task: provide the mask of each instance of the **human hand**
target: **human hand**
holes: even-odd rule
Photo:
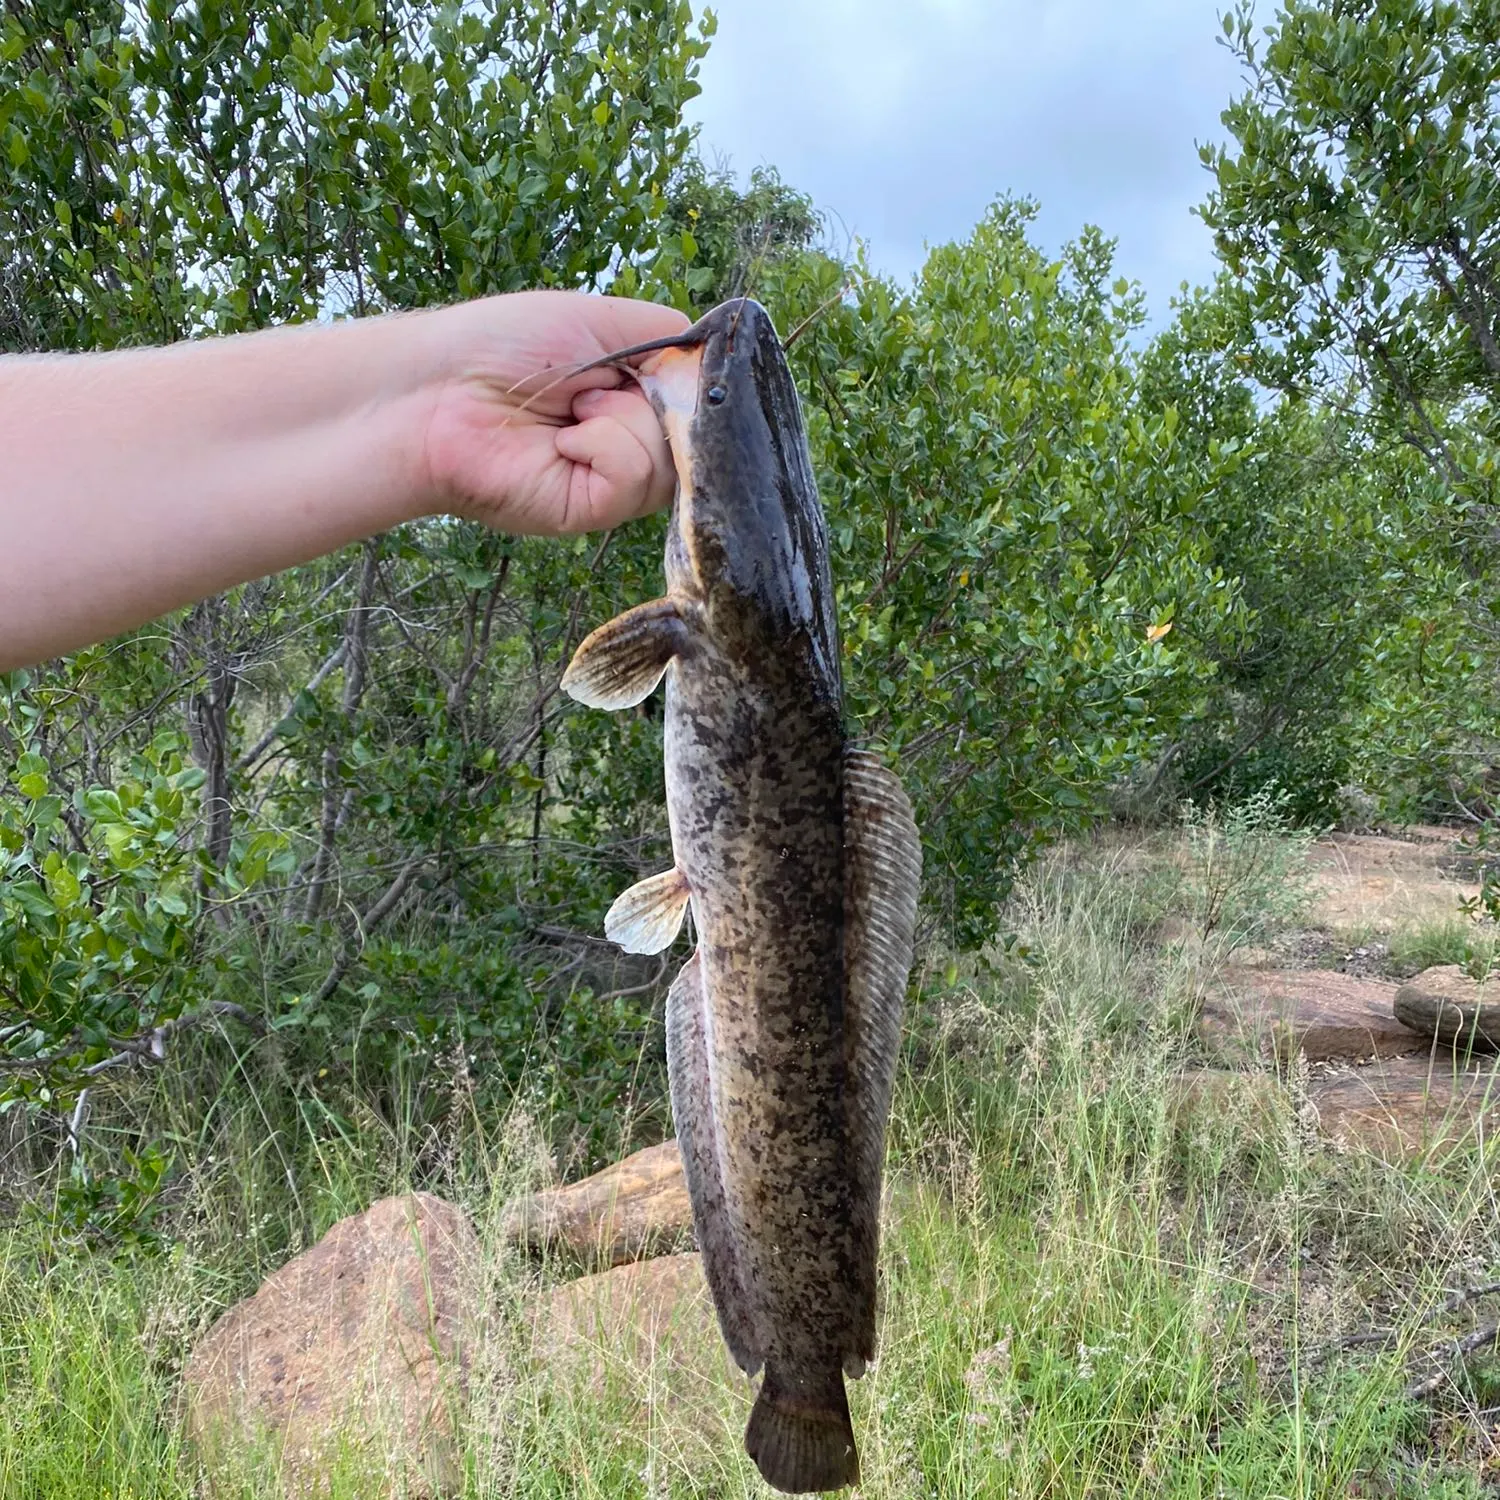
[[[672,498],[675,471],[657,418],[639,389],[617,370],[601,368],[570,376],[543,390],[553,371],[594,359],[619,348],[673,334],[689,325],[683,314],[653,302],[542,290],[489,298],[421,316],[430,348],[443,350],[424,415],[420,455],[431,505],[509,532],[553,534],[612,527],[666,505]]]

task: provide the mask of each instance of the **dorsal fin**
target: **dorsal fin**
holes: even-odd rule
[[[853,1160],[852,1212],[860,1280],[855,1292],[853,1338],[844,1358],[847,1372],[857,1376],[875,1353],[876,1270],[885,1133],[899,1051],[902,1009],[912,959],[921,870],[921,843],[908,799],[899,780],[868,751],[849,749],[845,751],[845,835],[846,1115]]]

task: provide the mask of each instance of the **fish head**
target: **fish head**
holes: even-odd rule
[[[711,616],[776,640],[806,639],[824,671],[837,673],[837,654],[826,522],[817,493],[799,400],[784,351],[768,311],[750,298],[735,298],[710,311],[670,346],[650,353],[634,372],[656,411],[671,448],[679,482],[667,565],[684,586],[705,602]]]

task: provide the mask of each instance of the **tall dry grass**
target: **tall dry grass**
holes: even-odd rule
[[[1493,1275],[1500,1261],[1492,1160],[1476,1147],[1437,1167],[1392,1165],[1324,1145],[1303,1108],[1305,1078],[1242,1074],[1195,1093],[1180,1081],[1197,1063],[1192,1023],[1203,990],[1243,938],[1295,917],[1283,894],[1303,855],[1298,843],[1261,824],[1237,847],[1221,826],[1207,850],[1202,826],[1159,847],[1103,842],[1062,851],[1031,874],[1009,906],[1009,945],[926,972],[915,1000],[891,1137],[881,1360],[852,1391],[867,1497],[1187,1497],[1481,1496],[1490,1472],[1481,1410],[1500,1401],[1494,1364],[1473,1361],[1434,1409],[1402,1398],[1406,1358],[1446,1325],[1422,1325],[1445,1287]],[[412,1184],[439,1190],[467,1207],[485,1240],[491,1309],[462,1436],[469,1497],[747,1497],[767,1494],[738,1448],[749,1388],[734,1378],[700,1383],[684,1406],[672,1371],[621,1357],[600,1380],[560,1381],[533,1354],[530,1313],[565,1268],[526,1265],[495,1247],[502,1205],[547,1172],[546,1134],[523,1108],[490,1120],[457,1067],[442,1129],[404,1127],[400,1110],[348,1107],[336,1116],[242,1075],[209,1100],[185,1094],[175,1105],[187,1170],[162,1251],[113,1256],[57,1244],[29,1217],[0,1232],[0,1494],[8,1500],[187,1500],[198,1478],[175,1423],[177,1377],[187,1350],[214,1315],[341,1215]],[[1331,1353],[1341,1335],[1375,1321],[1404,1331],[1395,1348]],[[368,1484],[332,1469],[331,1500],[368,1496]],[[272,1470],[250,1466],[241,1494],[273,1495]],[[1166,918],[1199,928],[1197,941],[1158,941]],[[1204,891],[1213,891],[1219,916],[1203,931]]]

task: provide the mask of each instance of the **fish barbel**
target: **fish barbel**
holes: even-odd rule
[[[745,1447],[769,1484],[793,1494],[852,1485],[860,1472],[843,1376],[858,1377],[874,1354],[881,1169],[920,880],[920,840],[901,783],[870,754],[847,744],[828,540],[794,383],[770,316],[754,300],[736,299],[712,310],[682,335],[620,353],[658,412],[679,478],[665,553],[666,594],[601,625],[579,647],[561,684],[579,702],[613,710],[639,703],[666,677],[665,776],[674,865],[620,895],[606,918],[606,933],[630,952],[661,952],[675,939],[690,904],[698,945],[669,990],[666,1020],[671,1099],[705,1274],[729,1351],[746,1374],[765,1371],[746,1429]]]

